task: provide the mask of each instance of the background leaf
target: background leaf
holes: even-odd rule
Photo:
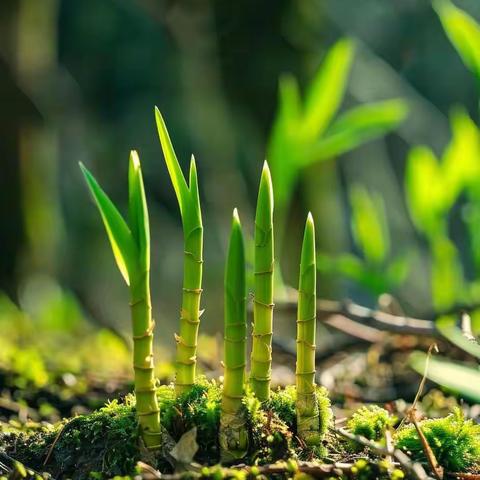
[[[313,147],[310,153],[306,158],[310,161],[317,161],[334,157],[346,152],[366,142],[384,135],[398,127],[406,117],[408,112],[408,108],[405,102],[399,99],[395,99],[356,107],[339,116],[327,130],[324,136]]]
[[[459,54],[467,68],[472,72],[480,84],[480,26],[472,17],[462,10],[453,5],[449,0],[437,0],[432,3],[441,21],[443,27],[451,42]]]
[[[366,189],[358,185],[354,185],[350,191],[350,201],[352,209],[352,230],[356,244],[361,250],[364,256],[367,261],[375,264],[379,264],[383,262],[389,254],[390,248],[390,241],[383,201],[381,197],[370,195]]]
[[[429,379],[476,402],[480,402],[480,371],[476,369],[438,357],[434,357],[429,359],[429,366],[427,376]],[[419,374],[423,375],[427,354],[417,351],[412,353],[409,359],[409,363]]]
[[[348,39],[341,39],[329,50],[317,74],[313,80],[307,92],[306,97],[304,114],[302,128],[302,136],[309,138],[315,138],[322,134],[337,111],[345,94],[346,85],[352,62],[354,50],[353,42]]]

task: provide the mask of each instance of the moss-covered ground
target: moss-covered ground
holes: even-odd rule
[[[88,479],[138,475],[140,461],[165,474],[182,473],[185,478],[307,478],[314,473],[323,477],[390,478],[403,478],[405,473],[384,458],[363,445],[331,433],[334,426],[329,400],[325,390],[318,388],[318,398],[321,408],[320,427],[326,436],[323,451],[310,451],[296,438],[295,387],[288,387],[274,392],[269,401],[262,405],[250,394],[246,396],[244,404],[248,420],[249,448],[247,456],[242,460],[243,468],[231,470],[217,468],[219,460],[218,432],[221,396],[221,385],[213,381],[202,380],[188,393],[176,399],[173,386],[161,386],[158,390],[165,446],[154,454],[142,446],[135,414],[135,398],[130,394],[121,401],[113,401],[91,414],[78,416],[55,424],[32,424],[21,427],[13,425],[3,429],[0,435],[1,453],[39,472],[47,472],[55,478]],[[438,461],[446,472],[480,472],[480,426],[464,418],[461,410],[457,409],[445,418],[424,420],[420,425]],[[346,430],[352,434],[377,443],[381,447],[385,445],[385,431],[391,431],[397,448],[402,449],[414,461],[427,462],[424,449],[414,426],[405,424],[399,431],[393,430],[397,420],[385,410],[377,406],[361,407],[345,423]],[[9,478],[27,478],[28,474],[20,469]],[[316,462],[325,466],[319,470],[300,462]]]

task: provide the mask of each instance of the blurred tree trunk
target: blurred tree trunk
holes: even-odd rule
[[[0,289],[15,299],[17,291],[17,261],[24,247],[26,239],[23,218],[21,173],[19,155],[22,129],[24,125],[38,122],[39,116],[35,107],[19,86],[15,73],[15,27],[18,16],[18,2],[14,0],[6,0],[0,4],[0,98],[2,98],[2,108],[0,112],[0,129],[1,133],[0,150],[1,173],[0,178]]]
[[[57,26],[58,0],[18,0],[18,11],[15,36],[16,48],[13,59],[18,83],[36,106],[42,117],[42,124],[21,124],[19,134],[19,150],[24,226],[28,243],[28,251],[23,259],[25,272],[37,270],[53,274],[56,272],[60,258],[59,251],[62,229],[58,191],[57,167],[58,163],[58,137],[57,126],[54,120],[55,108],[54,100],[59,86],[54,82],[57,69]]]

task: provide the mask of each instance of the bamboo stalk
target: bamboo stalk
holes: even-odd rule
[[[297,349],[296,380],[297,398],[296,402],[297,420],[297,432],[300,439],[309,447],[321,446],[322,438],[320,434],[320,423],[319,408],[316,395],[315,374],[315,348],[316,326],[316,268],[315,245],[315,233],[313,219],[310,212],[306,222],[302,247],[300,269],[298,306],[297,315]]]
[[[243,234],[236,208],[233,213],[232,226],[226,266],[224,290],[225,294],[224,303],[225,316],[224,321],[224,380],[222,396],[220,428],[219,437],[222,462],[226,463],[242,458],[246,455],[248,447],[248,435],[246,427],[246,420],[242,401],[244,396],[246,359],[246,291],[245,268],[245,256]]]
[[[272,358],[273,310],[274,306],[273,299],[273,292],[274,248],[273,225],[273,190],[270,172],[267,162],[265,162],[262,173],[259,189],[255,221],[255,259],[254,263],[255,275],[254,320],[253,326],[250,381],[253,391],[258,399],[263,402],[269,399],[270,395],[271,366]]]
[[[161,445],[160,412],[156,396],[153,356],[153,336],[154,324],[151,313],[150,282],[150,237],[148,213],[139,159],[136,152],[132,151],[130,156],[129,171],[129,225],[127,223],[90,173],[84,166],[80,165],[103,220],[119,268],[130,290],[130,301],[133,338],[133,357],[134,383],[136,399],[136,410],[143,440],[148,449],[158,449]]]
[[[181,213],[184,237],[184,263],[182,303],[180,319],[180,332],[175,337],[177,345],[176,352],[176,375],[175,384],[177,396],[187,392],[195,382],[196,374],[196,354],[198,334],[201,313],[200,304],[202,289],[203,257],[203,229],[198,187],[197,173],[194,157],[191,158],[188,185],[182,172],[175,153],[164,121],[160,112],[156,107],[155,112],[158,131],[161,144],[170,177],[175,190]]]

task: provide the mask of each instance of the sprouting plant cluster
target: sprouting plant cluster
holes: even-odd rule
[[[266,161],[261,175],[255,219],[254,297],[251,366],[251,372],[247,374],[247,303],[245,249],[243,234],[238,211],[234,209],[224,277],[224,374],[221,394],[218,436],[209,431],[202,432],[210,439],[205,443],[218,442],[221,462],[230,463],[244,458],[251,452],[252,432],[252,403],[248,398],[250,394],[260,404],[270,401],[274,296],[274,260],[273,186]],[[165,439],[161,429],[162,405],[158,399],[154,374],[153,347],[154,324],[150,294],[150,239],[148,210],[138,153],[131,151],[128,180],[129,202],[128,220],[124,219],[90,172],[81,164],[82,171],[102,217],[117,264],[129,288],[133,336],[133,365],[137,416],[144,445],[151,451],[162,450]],[[158,130],[167,168],[179,203],[184,235],[184,270],[179,332],[176,336],[175,385],[176,396],[190,403],[191,395],[198,395],[196,372],[197,339],[202,313],[201,304],[203,265],[203,230],[196,165],[192,156],[188,180],[184,177],[163,119],[157,108],[156,117]],[[295,402],[295,431],[304,446],[316,456],[324,453],[323,440],[330,416],[324,390],[317,389],[315,381],[316,295],[316,258],[314,222],[310,213],[306,222],[301,253],[297,318],[297,350]],[[218,416],[213,399],[210,414]],[[212,425],[211,418],[206,418],[205,426]]]

